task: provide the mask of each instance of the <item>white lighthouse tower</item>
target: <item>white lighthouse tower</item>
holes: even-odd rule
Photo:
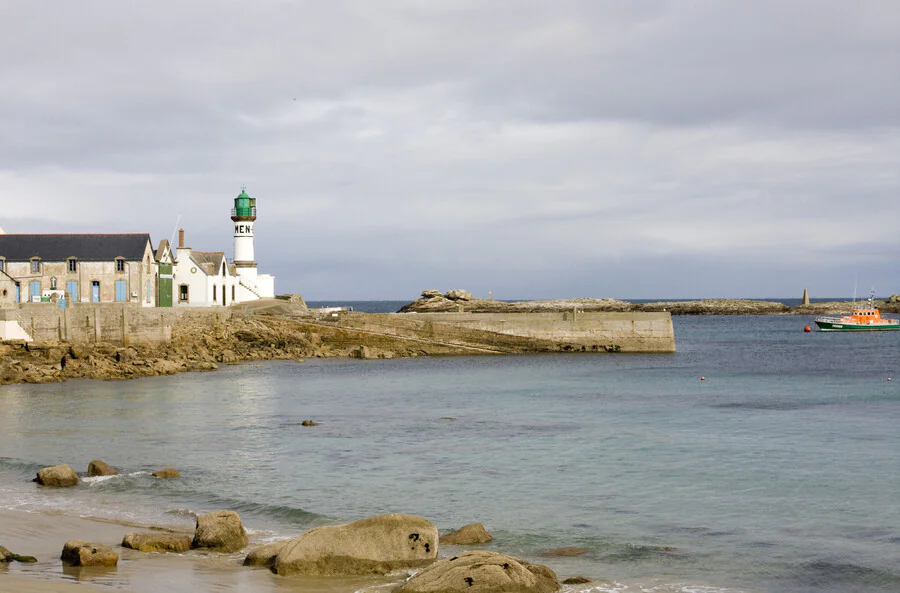
[[[242,191],[234,200],[234,205],[231,218],[234,224],[234,263],[237,272],[244,284],[249,288],[255,288],[257,283],[257,265],[254,254],[254,225],[256,218],[256,199],[249,196],[246,192],[246,187],[242,186]]]

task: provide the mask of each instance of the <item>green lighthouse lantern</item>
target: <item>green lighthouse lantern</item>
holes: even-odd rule
[[[249,196],[246,192],[246,186],[242,186],[242,191],[234,200],[234,208],[232,214],[233,217],[238,218],[247,218],[252,220],[256,218],[256,199]]]

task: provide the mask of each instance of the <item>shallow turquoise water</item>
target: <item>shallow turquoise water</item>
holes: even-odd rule
[[[804,317],[675,317],[678,353],[671,355],[562,355],[285,362],[232,366],[217,372],[123,382],[79,381],[47,386],[0,387],[0,507],[55,510],[156,523],[192,524],[191,513],[232,507],[261,538],[296,534],[309,527],[388,512],[420,513],[444,529],[479,520],[496,536],[490,548],[545,562],[565,576],[580,574],[610,581],[604,589],[626,591],[900,591],[900,403],[899,334],[803,334]],[[65,462],[82,472],[95,457],[103,459],[131,475],[86,483],[66,492],[38,489],[28,481],[44,465]],[[539,559],[545,549],[575,545],[591,550],[578,558]],[[186,479],[160,482],[143,472],[167,466],[179,467]],[[318,427],[299,426],[306,417],[320,422]]]

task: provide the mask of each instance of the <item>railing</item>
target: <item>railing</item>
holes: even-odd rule
[[[244,208],[232,208],[231,213],[232,216],[247,217],[255,217],[257,214],[255,207],[248,207]]]

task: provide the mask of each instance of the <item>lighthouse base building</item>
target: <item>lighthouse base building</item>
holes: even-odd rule
[[[254,225],[256,218],[256,199],[249,196],[243,187],[241,194],[235,198],[231,216],[234,227],[234,259],[229,261],[224,252],[196,251],[186,245],[184,229],[179,231],[178,247],[172,249],[165,239],[160,242],[156,252],[156,259],[159,269],[159,307],[199,307],[228,306],[275,296],[275,278],[267,274],[259,274],[254,255]]]

